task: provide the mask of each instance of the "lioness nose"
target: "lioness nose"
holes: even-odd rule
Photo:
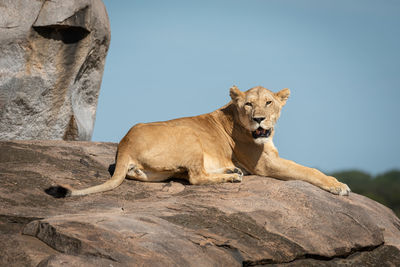
[[[266,118],[264,117],[256,117],[258,118],[254,118],[252,119],[258,123],[262,123],[260,122],[262,121]]]

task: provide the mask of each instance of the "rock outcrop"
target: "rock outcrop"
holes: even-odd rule
[[[263,265],[288,266],[400,266],[400,221],[390,209],[366,197],[353,193],[348,197],[336,196],[307,183],[299,181],[281,181],[267,177],[245,176],[242,183],[195,186],[176,180],[158,183],[145,183],[126,179],[121,186],[112,191],[75,198],[56,199],[43,193],[48,186],[64,183],[80,188],[101,183],[111,177],[108,171],[114,162],[116,144],[104,143],[49,141],[2,141],[0,148],[0,266],[248,266]]]
[[[0,140],[48,139],[69,140],[90,140],[93,130],[96,112],[97,103],[106,56],[110,41],[110,29],[108,17],[104,6],[101,0],[75,0],[71,1],[57,0],[4,0],[0,5]]]

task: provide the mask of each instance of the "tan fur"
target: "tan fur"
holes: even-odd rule
[[[350,191],[347,185],[339,182],[333,177],[327,176],[318,170],[302,166],[291,161],[279,157],[278,152],[273,143],[274,126],[280,115],[281,109],[285,104],[290,94],[290,89],[284,89],[279,92],[274,93],[262,87],[255,87],[245,92],[241,91],[234,85],[230,90],[232,101],[223,107],[213,112],[199,116],[176,119],[170,121],[142,124],[138,124],[131,128],[119,144],[118,148],[115,173],[111,179],[100,185],[81,190],[76,190],[68,187],[71,191],[71,195],[82,195],[110,190],[120,185],[126,177],[148,182],[157,181],[163,181],[171,177],[178,177],[187,179],[190,183],[195,185],[228,182],[241,182],[243,173],[272,177],[284,180],[300,180],[308,182],[334,194],[348,195]],[[251,134],[258,129],[270,129],[270,136],[256,138]],[[261,122],[255,122],[255,118],[263,118]]]

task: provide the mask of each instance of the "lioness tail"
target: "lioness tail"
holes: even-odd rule
[[[63,185],[53,186],[46,189],[45,192],[50,195],[56,198],[62,198],[70,196],[80,196],[95,193],[106,191],[113,189],[117,187],[122,183],[126,176],[128,169],[129,163],[129,159],[121,157],[117,160],[115,171],[112,177],[108,180],[105,183],[84,189],[77,190],[68,185]]]

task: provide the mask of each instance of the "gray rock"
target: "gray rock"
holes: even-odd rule
[[[158,183],[150,183],[128,180],[112,191],[75,198],[55,199],[45,194],[43,190],[52,185],[67,184],[80,188],[98,184],[110,178],[108,170],[114,160],[117,144],[102,143],[53,141],[2,141],[0,148],[0,266],[215,266],[252,266],[261,265],[284,266],[400,266],[400,221],[390,209],[366,197],[353,193],[346,197],[333,195],[310,184],[299,181],[284,181],[258,176],[245,176],[242,183],[195,186],[176,180]]]
[[[55,0],[50,1],[14,0],[3,0],[0,6],[0,140],[31,139],[90,140],[93,132],[97,103],[106,56],[110,40],[110,28],[107,13],[101,0],[75,0],[71,1]]]

